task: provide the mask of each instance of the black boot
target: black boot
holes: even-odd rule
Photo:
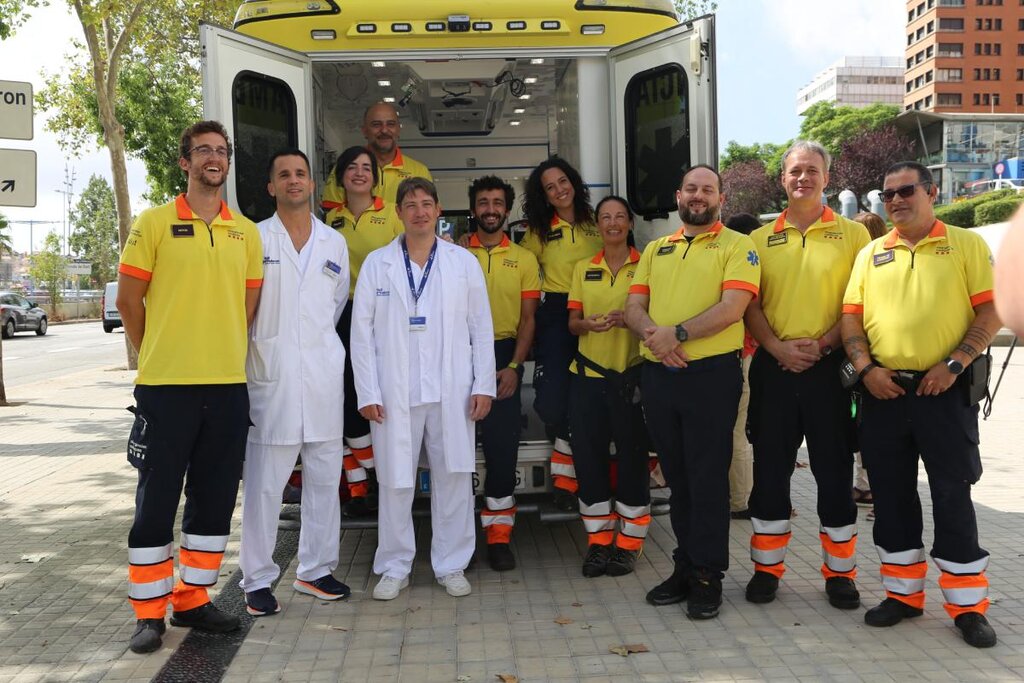
[[[162,636],[166,630],[166,626],[163,619],[138,619],[136,628],[130,640],[130,651],[140,654],[150,653],[160,648],[162,644]]]
[[[905,618],[913,618],[923,615],[923,610],[912,606],[893,598],[887,598],[878,605],[866,611],[864,618],[866,624],[877,627],[888,627],[897,624]]]
[[[961,632],[966,643],[977,648],[986,648],[994,646],[997,641],[996,634],[984,615],[977,612],[966,612],[957,616],[954,622],[956,626]]]
[[[237,616],[226,614],[215,607],[211,601],[194,609],[173,612],[170,621],[171,625],[179,627],[189,627],[204,631],[217,633],[237,630],[240,626],[240,620]]]
[[[770,603],[775,600],[779,582],[779,578],[773,574],[762,571],[755,571],[752,577],[746,587],[746,600],[753,603],[762,604]]]
[[[847,577],[832,577],[827,579],[825,589],[830,604],[834,607],[841,609],[855,609],[860,607],[860,598],[859,593],[853,580]]]
[[[718,615],[722,601],[722,591],[721,580],[715,573],[704,570],[699,570],[690,575],[687,614],[692,619],[701,620],[713,618]]]

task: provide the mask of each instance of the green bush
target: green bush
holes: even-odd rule
[[[1007,221],[1011,218],[1021,204],[1024,203],[1024,196],[1018,197],[1010,197],[993,201],[987,202],[976,207],[974,214],[974,226],[982,226]]]
[[[1004,189],[986,193],[970,199],[946,205],[936,207],[935,212],[937,218],[947,224],[965,228],[975,227],[975,210],[982,205],[1007,198],[1016,196],[1016,191],[1012,189]]]

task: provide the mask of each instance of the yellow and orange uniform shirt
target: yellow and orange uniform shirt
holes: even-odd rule
[[[977,233],[936,220],[928,235],[911,248],[901,240],[897,229],[873,241],[859,253],[844,297],[843,313],[863,314],[863,324],[873,359],[886,368],[919,371],[929,370],[960,344],[975,315],[974,306],[993,301],[993,260],[988,246]]]
[[[750,237],[728,229],[718,222],[709,230],[687,241],[682,227],[675,233],[650,242],[643,252],[630,292],[649,296],[648,314],[657,326],[675,326],[694,317],[721,301],[723,291],[731,289],[746,290],[758,296],[761,271],[759,257]],[[744,346],[743,320],[739,320],[713,336],[682,342],[682,348],[692,361],[738,350]],[[645,359],[658,362],[650,350],[641,345],[640,352]]]
[[[350,284],[349,301],[353,297],[358,276],[362,265],[369,253],[388,244],[397,236],[404,233],[404,226],[398,216],[394,206],[375,195],[372,205],[363,212],[357,221],[344,201],[337,204],[327,214],[325,222],[336,230],[345,238],[348,249],[350,264]]]
[[[209,226],[194,213],[182,194],[170,203],[143,211],[132,227],[121,257],[119,272],[149,283],[145,298],[145,328],[136,383],[144,385],[175,385],[244,383],[247,346],[246,289],[261,287],[263,275],[263,249],[258,229],[250,220],[230,209],[222,202],[220,212]]]
[[[581,261],[576,264],[567,306],[571,310],[580,310],[585,318],[596,313],[604,315],[613,310],[624,310],[627,297],[641,258],[640,252],[631,247],[629,257],[614,276],[609,267],[603,250],[589,261]],[[598,365],[612,371],[621,372],[640,362],[639,341],[628,328],[614,327],[604,332],[582,334],[579,338],[579,352]],[[583,368],[587,377],[600,377],[598,373],[588,368]],[[580,372],[574,359],[569,369],[574,373]]]
[[[491,310],[495,340],[512,339],[517,337],[522,311],[522,301],[528,299],[539,299],[541,295],[539,269],[535,256],[529,251],[514,243],[504,234],[500,245],[488,249],[482,245],[477,235],[470,236],[469,249],[479,262],[484,274]]]
[[[750,235],[761,261],[760,303],[769,324],[780,340],[804,338],[819,339],[840,320],[844,293],[857,255],[871,240],[867,229],[861,224],[837,215],[826,206],[820,218],[802,233],[787,220],[785,211],[773,222],[754,231]]]
[[[546,242],[542,242],[533,230],[528,231],[519,245],[534,253],[539,263],[543,274],[542,287],[544,292],[565,294],[569,291],[575,266],[580,261],[590,259],[602,249],[603,243],[595,225],[588,223],[573,225],[559,218],[556,213],[551,222],[551,229]]]

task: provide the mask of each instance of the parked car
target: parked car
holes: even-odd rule
[[[3,338],[10,338],[18,331],[33,331],[40,336],[45,335],[47,330],[47,319],[45,311],[34,302],[30,302],[23,296],[14,292],[6,291],[0,291],[0,332]]]
[[[108,282],[105,286],[103,295],[101,301],[102,321],[104,332],[111,333],[114,329],[123,326],[120,314],[116,307],[116,303],[118,288],[118,282]]]

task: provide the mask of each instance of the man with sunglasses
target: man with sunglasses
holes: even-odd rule
[[[148,653],[161,647],[167,603],[173,605],[171,624],[213,632],[237,630],[240,618],[219,611],[211,602],[206,590],[217,582],[241,475],[250,418],[245,368],[248,328],[254,317],[263,277],[263,250],[257,226],[225,204],[221,196],[233,152],[225,128],[217,121],[202,121],[182,133],[178,165],[187,176],[187,191],[167,204],[144,211],[133,225],[121,258],[117,303],[128,339],[139,353],[133,425],[128,445],[128,461],[138,469],[135,516],[128,540],[129,595],[138,623],[129,645],[133,652]],[[178,583],[174,583],[173,526],[183,488],[185,501],[180,542]]]
[[[839,371],[841,360],[839,326],[843,296],[857,253],[871,240],[865,227],[834,213],[821,199],[829,178],[830,155],[819,143],[796,140],[783,156],[782,183],[788,197],[788,207],[777,219],[750,234],[762,262],[761,295],[746,308],[745,323],[760,345],[750,364],[750,397],[748,421],[754,457],[753,484],[749,506],[752,524],[751,555],[755,571],[745,590],[748,602],[767,603],[775,599],[791,533],[790,482],[799,447],[805,438],[816,486],[823,561],[821,568],[829,603],[839,609],[855,609],[861,604],[854,580],[856,576],[857,509],[852,497],[853,473],[849,394],[841,385]]]
[[[915,162],[899,162],[886,171],[882,196],[894,229],[859,253],[844,297],[842,335],[845,349],[863,387],[860,414],[860,442],[865,466],[871,474],[875,513],[874,540],[881,562],[881,576],[887,599],[865,613],[866,624],[884,628],[923,614],[927,565],[922,537],[922,510],[918,492],[918,457],[924,461],[933,504],[934,540],[931,553],[939,570],[945,608],[969,646],[993,647],[997,636],[984,616],[988,607],[987,552],[980,547],[970,487],[983,473],[978,446],[977,397],[970,387],[972,376],[983,389],[988,379],[975,361],[981,357],[1001,326],[994,307],[992,258],[981,236],[937,220],[933,208],[938,193],[929,169]]]

